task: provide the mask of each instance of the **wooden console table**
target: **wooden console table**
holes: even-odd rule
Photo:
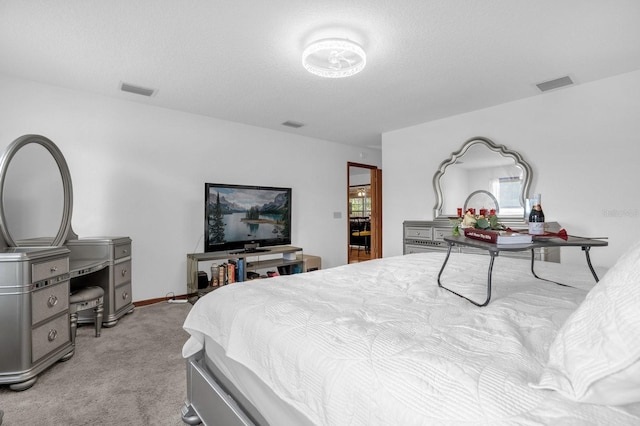
[[[551,238],[547,237],[536,239],[532,243],[520,244],[498,244],[485,242],[462,236],[446,236],[442,239],[448,244],[448,250],[443,264],[437,278],[438,286],[469,301],[475,305],[480,307],[485,306],[490,302],[491,297],[492,275],[493,264],[496,257],[502,252],[531,251],[531,271],[534,276],[539,279],[552,282],[561,285],[566,285],[537,276],[534,269],[535,259],[534,250],[538,248],[557,247],[566,247],[570,246],[581,247],[585,254],[588,266],[596,282],[600,281],[591,263],[589,252],[591,247],[600,247],[607,246],[609,242],[595,239],[568,236],[566,240],[559,238]],[[486,300],[482,303],[478,303],[446,287],[441,284],[441,277],[449,258],[453,246],[471,247],[482,250],[487,251],[490,256],[489,268],[488,271]]]

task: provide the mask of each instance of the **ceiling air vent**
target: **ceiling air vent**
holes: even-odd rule
[[[304,124],[302,123],[288,120],[282,123],[280,123],[284,126],[295,128],[300,128],[304,126]]]
[[[544,92],[573,84],[573,82],[569,76],[566,76],[540,83],[536,85],[541,92]]]
[[[122,91],[136,94],[149,97],[153,96],[155,92],[155,90],[142,87],[122,82],[120,88]]]

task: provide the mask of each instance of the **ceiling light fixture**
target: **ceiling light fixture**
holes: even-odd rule
[[[334,39],[324,39],[311,43],[304,51],[302,57],[302,64],[310,73],[327,78],[340,78],[352,76],[363,70],[366,64],[366,54],[362,47],[352,41],[345,39]]]

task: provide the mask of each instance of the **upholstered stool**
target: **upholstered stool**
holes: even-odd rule
[[[101,330],[103,314],[104,291],[101,287],[95,286],[91,286],[89,287],[83,288],[71,293],[69,304],[70,308],[71,336],[73,346],[75,346],[75,341],[77,328],[78,312],[90,309],[93,309],[95,313],[95,336],[99,338]]]

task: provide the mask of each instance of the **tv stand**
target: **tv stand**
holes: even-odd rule
[[[187,254],[187,292],[190,301],[195,301],[199,296],[199,292],[204,290],[198,288],[198,281],[199,263],[209,261],[227,262],[231,260],[237,263],[241,262],[243,267],[237,281],[247,281],[247,272],[253,272],[284,269],[291,273],[302,272],[304,264],[302,253],[302,248],[291,246],[271,246],[273,247],[249,248],[237,250]],[[212,289],[209,286],[205,291]],[[208,278],[210,283],[211,277]]]
[[[263,253],[268,252],[271,250],[264,248],[247,248],[243,249],[237,250],[229,252],[232,254],[242,254],[259,253]]]

